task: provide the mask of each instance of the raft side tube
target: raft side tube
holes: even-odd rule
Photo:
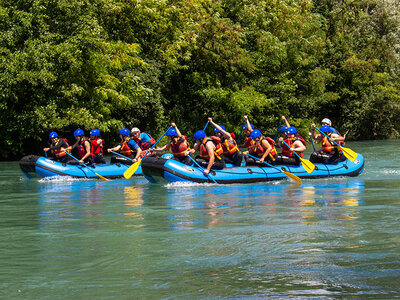
[[[147,159],[142,162],[143,171],[147,179],[151,182],[158,182],[161,177],[170,182],[185,181],[201,183],[213,183],[213,179],[220,184],[254,183],[259,182],[263,182],[277,180],[285,180],[289,178],[276,168],[287,171],[301,178],[310,179],[346,176],[358,176],[364,170],[364,158],[360,153],[358,159],[352,162],[348,160],[334,164],[316,164],[316,169],[310,174],[306,172],[303,166],[288,166],[278,165],[274,168],[268,167],[251,166],[237,167],[229,167],[222,170],[211,170],[210,175],[212,179],[203,174],[203,170],[195,166],[188,166],[183,164],[176,160],[153,157]]]

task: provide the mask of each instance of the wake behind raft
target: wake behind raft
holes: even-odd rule
[[[124,172],[131,166],[129,165],[116,163],[96,164],[89,166],[65,164],[40,156],[31,155],[23,157],[20,161],[20,167],[24,174],[29,178],[36,176],[43,177],[64,176],[68,176],[76,178],[89,178],[98,179],[99,177],[95,173],[110,179],[123,177]],[[140,165],[134,176],[143,176]]]
[[[359,153],[357,159],[353,162],[348,159],[342,162],[335,164],[315,164],[315,168],[311,173],[307,173],[302,165],[296,166],[284,166],[278,165],[274,168],[266,166],[265,167],[253,166],[228,167],[222,170],[211,170],[209,176],[205,176],[202,169],[198,167],[185,165],[164,155],[160,158],[152,157],[147,158],[142,161],[142,171],[145,178],[152,183],[165,182],[184,182],[207,183],[229,184],[244,183],[250,183],[274,181],[285,180],[289,178],[280,170],[291,173],[303,179],[312,179],[345,176],[354,177],[360,175],[364,168],[364,157]]]

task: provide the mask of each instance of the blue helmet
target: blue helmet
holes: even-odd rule
[[[247,123],[243,128],[244,130],[248,130],[248,128]],[[254,129],[255,128],[253,124],[250,124],[251,128]]]
[[[206,138],[206,135],[204,131],[202,130],[198,130],[194,135],[194,140],[197,141],[195,140],[200,140],[204,138],[205,136]]]
[[[261,131],[257,129],[254,129],[250,135],[250,138],[253,139],[257,138],[257,137],[261,136]]]
[[[90,135],[97,136],[101,135],[100,134],[100,131],[97,129],[93,129],[90,131]]]
[[[73,134],[75,137],[78,136],[83,136],[84,135],[84,131],[82,129],[78,129],[76,130],[75,130]]]
[[[297,132],[297,131],[296,127],[292,126],[291,126],[287,128],[286,133],[287,135],[292,134],[296,134]]]
[[[124,128],[120,130],[119,133],[120,135],[129,136],[130,134],[130,133],[129,129],[125,128]]]
[[[53,131],[53,133],[52,131],[49,135],[49,139],[51,139],[59,136],[58,135],[57,133]]]
[[[331,133],[332,131],[331,127],[328,125],[323,125],[322,127],[321,125],[320,131],[324,133]]]
[[[226,128],[222,125],[218,125],[224,130],[226,130]],[[216,127],[214,130],[216,133],[220,132]]]
[[[167,131],[166,135],[169,136],[178,136],[177,130],[175,128],[171,128]]]
[[[280,130],[281,133],[286,133],[287,129],[288,129],[287,126],[282,126]]]

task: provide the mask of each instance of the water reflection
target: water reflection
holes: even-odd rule
[[[365,186],[363,181],[349,181],[345,182],[327,182],[326,184],[310,185],[312,184],[303,185],[302,194],[298,202],[299,204],[304,206],[318,204],[332,205],[343,206],[358,206],[360,201],[360,194]]]
[[[291,184],[286,181],[266,184],[238,185],[192,184],[168,184],[164,186],[144,184],[134,184],[130,181],[116,180],[109,182],[105,182],[94,180],[50,180],[39,182],[39,202],[42,207],[40,215],[44,224],[56,226],[63,226],[61,220],[82,219],[87,219],[81,226],[87,226],[87,229],[99,228],[99,223],[92,220],[101,217],[121,215],[126,216],[123,226],[143,229],[156,227],[160,230],[186,230],[200,228],[206,228],[210,229],[228,226],[233,223],[238,223],[249,225],[269,220],[252,220],[253,215],[260,214],[274,218],[278,217],[295,219],[299,222],[317,222],[321,218],[340,218],[348,220],[357,218],[357,212],[351,209],[361,204],[361,195],[364,188],[364,180],[354,180],[338,179],[334,180],[306,181],[301,185]],[[342,207],[350,209],[333,211],[315,209],[322,206]],[[153,214],[160,209],[166,212],[158,215],[155,221]],[[248,215],[247,221],[242,218]]]
[[[226,225],[225,223],[232,222],[232,218],[248,213],[262,213],[266,215],[280,214],[286,209],[295,214],[294,218],[306,223],[312,221],[317,222],[319,218],[337,218],[352,219],[357,218],[354,210],[340,210],[332,216],[330,211],[314,209],[321,206],[335,206],[351,208],[360,205],[362,192],[364,188],[364,182],[360,180],[347,180],[343,181],[321,181],[300,185],[279,183],[275,184],[235,185],[230,186],[214,185],[182,185],[170,184],[166,186],[166,206],[170,209],[179,210],[179,213],[172,213],[168,220],[172,230],[177,230],[199,228],[214,228]]]
[[[128,217],[132,217],[143,220],[143,215],[139,212],[137,212],[133,209],[129,209],[132,208],[139,207],[143,204],[143,200],[142,196],[143,194],[143,190],[135,187],[133,186],[128,186],[123,188],[124,192],[125,205],[128,207],[129,211],[125,211],[123,214]],[[143,227],[143,224],[134,224],[136,225],[132,225],[132,227],[137,228]]]

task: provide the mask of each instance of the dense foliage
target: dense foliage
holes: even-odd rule
[[[116,143],[119,128],[137,126],[158,137],[174,120],[184,134],[190,135],[196,130],[203,127],[209,115],[235,133],[240,131],[243,115],[248,115],[253,123],[267,134],[273,135],[278,125],[280,116],[284,115],[306,135],[311,122],[319,122],[324,116],[332,119],[335,127],[343,132],[350,130],[348,137],[357,139],[397,137],[400,130],[400,5],[396,0],[124,0],[0,0],[0,133],[0,158],[16,157],[37,151],[46,143],[49,131],[54,130],[67,137],[78,127],[88,130],[95,127],[99,128],[110,144]]]

